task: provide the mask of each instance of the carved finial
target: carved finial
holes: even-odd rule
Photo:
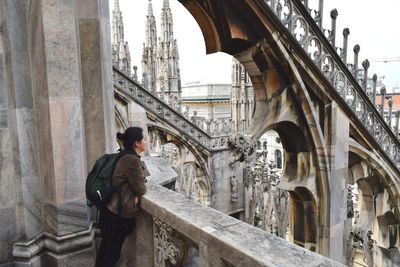
[[[383,87],[381,87],[380,91],[381,95],[385,95],[386,93],[386,89],[384,85]]]
[[[353,49],[354,53],[354,64],[353,75],[356,79],[357,81],[358,76],[357,78],[358,70],[358,54],[360,50],[360,46],[358,44],[356,45],[355,45]]]
[[[338,13],[337,9],[333,9],[330,14],[332,19],[331,26],[331,30],[330,39],[329,37],[332,47],[335,48],[335,44],[336,30],[336,19],[338,15]]]
[[[350,32],[348,28],[345,28],[343,31],[343,52],[341,56],[343,62],[346,63],[347,63],[347,52],[348,40],[348,36]]]
[[[372,76],[372,79],[375,83],[377,80],[377,74],[375,74]]]
[[[368,69],[370,65],[369,61],[367,60],[369,59],[367,59],[362,62],[362,65],[364,69],[363,87],[364,90],[367,94],[367,90],[368,76]]]
[[[359,53],[360,49],[360,46],[357,44],[356,44],[353,49],[354,53]]]
[[[389,107],[391,108],[393,106],[393,102],[392,97],[390,97],[388,103]]]
[[[349,28],[344,28],[343,31],[343,36],[345,37],[349,37],[347,36],[351,33],[350,32]]]
[[[330,15],[332,19],[336,19],[338,15],[338,12],[336,8],[332,10],[331,9]]]
[[[363,61],[362,64],[362,65],[365,70],[369,68],[370,66],[370,61],[369,63],[368,59],[367,59]]]

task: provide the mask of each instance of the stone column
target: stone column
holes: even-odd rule
[[[330,149],[331,166],[330,173],[330,215],[330,239],[329,237],[330,246],[329,257],[340,262],[345,262],[345,249],[343,240],[345,235],[344,223],[347,218],[347,189],[346,180],[348,173],[348,156],[349,152],[348,141],[347,139],[349,135],[349,122],[346,116],[336,103],[333,103],[331,108],[332,126]]]
[[[7,119],[0,118],[0,129],[10,126],[8,136],[4,141],[9,142],[9,146],[3,145],[3,131],[0,132],[2,153],[6,153],[6,163],[12,156],[13,160],[6,168],[1,163],[1,204],[6,203],[7,209],[0,205],[1,222],[10,237],[8,242],[14,242],[13,246],[0,241],[0,252],[4,247],[8,250],[7,259],[0,258],[0,263],[9,261],[12,251],[16,266],[32,266],[39,263],[50,266],[58,266],[70,264],[77,266],[90,266],[94,264],[93,240],[94,233],[88,218],[84,190],[87,171],[87,154],[90,161],[112,147],[114,123],[108,0],[70,0],[66,1],[50,0],[1,0],[2,23],[5,49],[5,76],[7,91],[0,83],[0,94],[9,100]],[[4,113],[5,102],[0,101],[0,115]],[[1,229],[0,240],[4,240]]]
[[[0,4],[1,10],[1,32],[0,79],[0,186],[0,222],[2,226],[0,232],[0,264],[14,261],[12,255],[13,243],[22,239],[29,240],[42,232],[43,224],[42,197],[43,193],[42,185],[43,181],[40,176],[40,170],[38,164],[37,129],[35,125],[34,102],[32,91],[28,39],[28,25],[27,21],[28,1],[22,0],[12,1],[1,0]]]
[[[221,259],[218,254],[215,247],[215,244],[213,244],[213,240],[206,240],[212,238],[203,238],[200,242],[199,246],[200,266],[205,267],[222,267],[227,266]]]
[[[114,105],[114,97],[112,79],[112,57],[110,33],[109,0],[77,0],[79,31],[79,46],[81,58],[81,73],[83,96],[83,110],[85,129],[86,145],[88,161],[88,167],[91,168],[94,162],[99,156],[105,152],[115,152],[115,148],[117,147]]]
[[[155,240],[153,225],[153,217],[144,211],[140,211],[137,215],[135,219],[135,226],[132,234],[127,237],[124,243],[121,254],[121,258],[117,264],[118,267],[127,266],[132,266],[149,267],[154,266],[154,238]]]
[[[17,114],[17,106],[22,108],[23,104],[15,102],[15,93],[9,89],[11,84],[15,87],[14,82],[20,82],[19,87],[19,92],[24,90],[24,80],[11,76],[9,46],[10,40],[8,25],[11,23],[7,20],[11,14],[5,10],[7,4],[3,1],[0,1],[0,24],[2,29],[0,32],[0,226],[0,252],[0,265],[12,261],[12,245],[22,234],[21,227],[18,227],[17,221],[20,216],[18,215],[22,209],[18,209],[21,179],[21,171],[18,171],[18,177],[13,163],[17,163],[22,169],[23,167],[18,164],[20,156],[19,147],[15,144],[17,128],[19,127],[23,129],[32,125],[20,123],[16,126]],[[21,70],[24,68],[20,66],[19,78],[25,76],[26,72]],[[32,101],[25,104],[27,110],[31,111]],[[22,116],[18,116],[20,122]],[[20,17],[21,21],[26,18]],[[37,171],[33,168],[32,173]],[[14,23],[11,27],[16,27]]]

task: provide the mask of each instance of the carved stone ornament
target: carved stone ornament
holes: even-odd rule
[[[230,145],[232,150],[229,162],[230,162],[231,165],[237,161],[241,161],[242,162],[248,158],[255,150],[256,144],[256,142],[252,140],[252,137],[243,133],[232,133],[229,137],[229,141],[228,141]]]
[[[174,231],[172,227],[163,222],[157,218],[154,218],[155,230],[155,238],[156,260],[158,264],[164,261],[169,261],[172,265],[177,266],[182,261],[184,254],[184,249],[182,244],[178,245],[174,241],[172,236]],[[182,241],[179,243],[183,243]]]
[[[233,202],[237,202],[238,200],[238,181],[235,176],[231,176],[230,178],[231,188],[231,201]]]

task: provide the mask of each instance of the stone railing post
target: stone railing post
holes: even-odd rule
[[[384,111],[384,102],[386,94],[386,89],[387,88],[383,87],[380,89],[381,97],[381,101],[380,114],[383,119]]]
[[[353,71],[353,75],[357,81],[358,79],[357,80],[358,68],[358,55],[360,50],[360,46],[358,44],[356,45],[355,45],[353,49],[354,55],[354,60]]]
[[[377,74],[374,74],[372,78],[373,83],[371,97],[371,102],[372,102],[374,106],[376,106],[375,104],[375,100],[377,85]]]
[[[153,267],[155,262],[154,255],[154,237],[153,220],[152,216],[147,213],[143,211],[140,211],[135,219],[135,226],[132,234],[128,236],[124,243],[121,254],[122,256],[119,262],[119,266],[132,266],[149,267]]]
[[[218,256],[216,248],[211,243],[208,243],[206,239],[202,239],[199,245],[200,263],[199,265],[203,267],[224,267],[226,266],[222,261],[220,257]]]
[[[364,73],[363,84],[362,84],[364,92],[368,93],[367,92],[368,73],[368,69],[370,65],[369,61],[367,60],[369,59],[367,59],[362,62],[362,65],[364,69]]]
[[[347,61],[347,57],[348,41],[348,37],[350,33],[349,28],[345,28],[343,31],[343,47],[342,60],[346,65]]]
[[[387,124],[388,122],[389,128],[393,129],[392,128],[392,112],[393,102],[392,97],[387,98],[389,99],[388,103],[389,109],[388,115],[388,119]]]
[[[331,39],[330,41],[333,48],[336,49],[335,46],[336,28],[336,22],[338,14],[338,13],[337,9],[332,9],[330,15],[332,20],[331,23]]]
[[[400,110],[396,111],[395,114],[396,118],[395,123],[395,133],[397,138],[399,138],[400,130],[399,132],[400,128],[399,130],[400,114]]]
[[[322,25],[323,23],[323,6],[324,6],[323,4],[324,0],[319,0],[318,9],[318,15],[316,22],[322,31],[323,25]]]

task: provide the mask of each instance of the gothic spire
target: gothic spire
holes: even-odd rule
[[[112,16],[113,16],[112,20],[113,38],[112,45],[115,47],[119,46],[120,42],[124,43],[124,25],[122,16],[122,12],[120,11],[119,0],[114,0],[114,8]]]
[[[119,0],[114,0],[114,11],[120,11]]]
[[[156,92],[156,80],[157,68],[156,64],[157,42],[157,36],[156,21],[153,12],[152,1],[150,0],[148,2],[148,12],[146,16],[145,37],[145,41],[143,45],[142,64],[143,86],[151,92]]]
[[[163,3],[161,15],[161,38],[163,42],[168,42],[172,41],[173,37],[173,19],[171,9],[169,4],[169,0],[164,0]]]
[[[163,0],[163,8],[170,8],[169,4],[169,0]]]
[[[113,64],[121,70],[128,74],[130,77],[131,73],[131,60],[129,50],[128,43],[124,41],[124,24],[122,14],[120,10],[119,0],[114,0],[114,8],[112,12],[112,44]]]
[[[157,37],[156,22],[153,13],[152,1],[150,0],[148,2],[148,13],[146,17],[146,36],[145,43],[146,47],[155,47],[156,45]]]
[[[151,0],[148,0],[148,15],[146,16],[153,16],[153,9]]]

